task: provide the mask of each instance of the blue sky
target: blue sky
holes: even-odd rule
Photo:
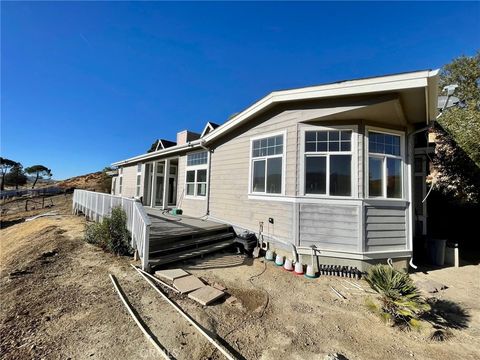
[[[145,152],[156,138],[175,139],[177,130],[188,129],[200,132],[208,120],[220,123],[271,91],[360,77],[439,67],[462,54],[473,55],[480,46],[480,6],[478,2],[456,3],[344,3],[103,3],[99,2],[27,3],[1,2],[1,155],[29,165],[43,164],[51,168],[55,178],[59,179],[99,170],[113,162]]]

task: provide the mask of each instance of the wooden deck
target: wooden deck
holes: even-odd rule
[[[229,225],[215,222],[208,220],[180,215],[172,215],[167,212],[155,209],[145,208],[146,211],[151,221],[150,234],[150,258],[153,264],[164,264],[197,256],[222,249],[231,245],[235,236],[232,227]]]

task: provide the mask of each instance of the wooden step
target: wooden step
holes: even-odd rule
[[[215,252],[228,247],[233,244],[233,239],[222,241],[217,243],[189,250],[174,253],[153,258],[152,256],[149,260],[152,265],[161,265],[178,261],[180,261],[210,253]]]
[[[213,242],[217,242],[228,239],[234,239],[234,234],[230,232],[224,232],[224,233],[207,236],[200,237],[198,238],[186,239],[182,241],[176,242],[169,241],[164,243],[160,241],[152,242],[150,244],[150,255],[151,257],[165,253],[176,251],[180,251],[185,248],[192,247],[197,247],[198,245]]]
[[[223,234],[227,232],[234,233],[233,229],[230,227],[224,227],[216,229],[206,229],[182,231],[175,230],[163,232],[150,232],[150,244],[159,243],[165,244],[168,243],[175,243],[187,240],[209,236],[217,234]]]

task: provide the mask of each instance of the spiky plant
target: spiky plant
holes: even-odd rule
[[[371,301],[366,305],[372,310],[376,309],[379,314],[386,322],[400,327],[406,329],[419,327],[419,315],[430,308],[421,296],[413,281],[408,274],[398,271],[387,265],[383,265],[379,264],[371,267],[365,279],[374,291],[380,294],[380,307]]]

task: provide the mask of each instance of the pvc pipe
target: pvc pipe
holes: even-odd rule
[[[116,291],[125,307],[126,307],[128,312],[142,332],[152,344],[160,354],[163,358],[168,360],[172,359],[160,346],[145,329],[138,318],[133,311],[131,307],[126,300],[120,291],[119,286],[115,278],[112,274],[109,274],[111,280],[113,284]]]
[[[213,345],[229,360],[235,360],[235,358],[225,349],[211,337],[186,313],[176,304],[171,300],[157,287],[141,272],[135,267],[136,270],[162,297],[165,300],[178,312],[192,325]]]

